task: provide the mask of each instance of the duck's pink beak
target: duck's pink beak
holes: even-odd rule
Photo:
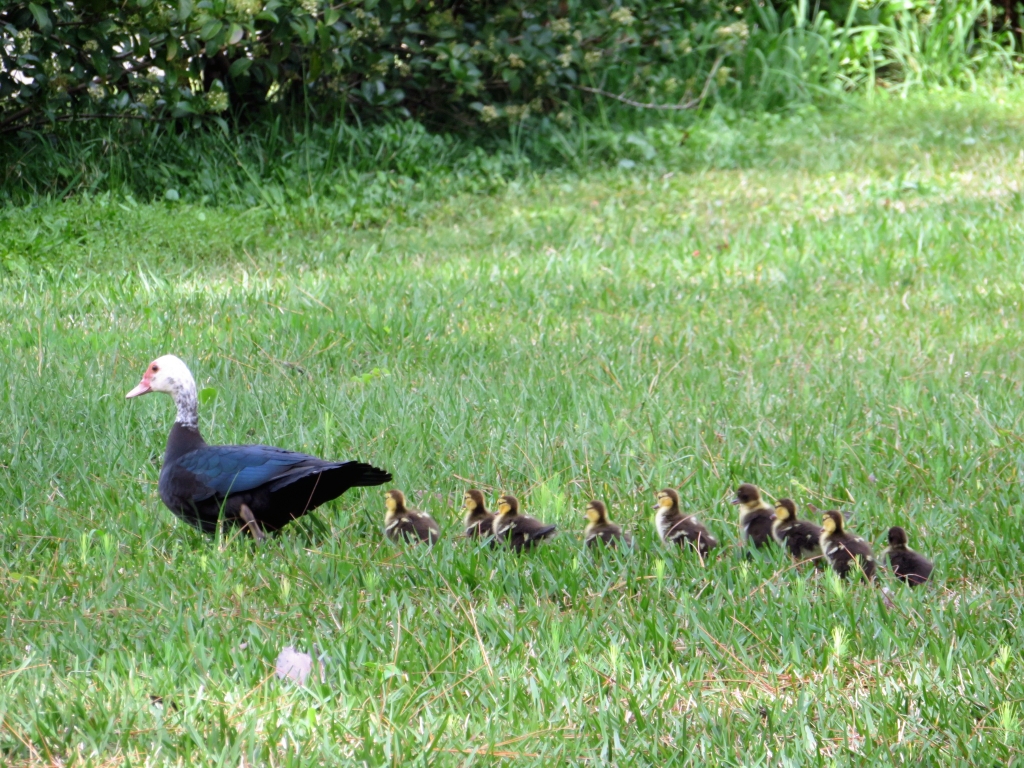
[[[151,391],[150,375],[148,369],[140,383],[133,389],[126,394],[126,398],[133,398],[147,393]]]

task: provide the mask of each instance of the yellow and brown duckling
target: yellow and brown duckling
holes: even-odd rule
[[[384,494],[386,510],[384,533],[392,541],[426,542],[432,545],[440,539],[440,529],[435,520],[426,513],[416,510],[407,508],[404,494],[401,490],[391,489]]]
[[[689,544],[699,553],[702,559],[706,558],[712,549],[718,546],[718,542],[694,515],[684,515],[679,508],[679,496],[675,490],[667,488],[657,492],[655,524],[658,533],[664,543],[682,546]]]
[[[883,558],[887,556],[891,567],[895,576],[912,587],[925,583],[929,578],[933,569],[932,561],[908,547],[908,537],[906,532],[902,527],[894,526],[888,532],[888,547],[883,553]]]
[[[496,540],[505,543],[517,552],[532,548],[542,541],[554,535],[556,531],[556,526],[543,523],[536,519],[519,513],[519,503],[515,496],[505,495],[499,498],[498,505],[498,512],[493,522],[493,532]]]
[[[739,486],[735,497],[731,503],[739,506],[740,517],[739,521],[741,542],[744,546],[752,542],[757,549],[771,544],[774,540],[772,536],[772,525],[775,519],[775,512],[772,506],[763,501],[758,488],[754,485],[746,483]]]
[[[812,522],[798,519],[794,502],[786,497],[776,502],[775,517],[772,528],[772,534],[776,542],[781,546],[797,561],[813,560],[817,563],[823,564],[820,540],[822,528]]]
[[[591,547],[602,543],[606,546],[617,547],[620,542],[627,547],[632,546],[632,538],[629,533],[623,531],[619,525],[612,523],[609,519],[606,505],[602,501],[593,500],[588,503],[585,512],[588,523],[584,531],[586,546]]]
[[[493,523],[496,516],[487,511],[483,494],[479,490],[471,489],[465,492],[462,509],[466,512],[464,520],[465,532],[465,537],[480,539],[493,537]]]
[[[873,580],[876,570],[876,564],[872,548],[864,539],[845,531],[843,515],[837,511],[832,510],[823,513],[822,524],[822,532],[819,539],[821,549],[829,564],[839,576],[844,578],[852,572],[855,576],[858,571],[862,571],[867,579]]]

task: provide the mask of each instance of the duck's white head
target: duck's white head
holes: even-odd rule
[[[175,355],[164,355],[151,362],[147,368],[140,383],[126,394],[126,398],[133,398],[152,392],[160,392],[168,394],[173,398],[178,410],[178,422],[185,426],[197,426],[197,397],[195,380],[185,363]]]

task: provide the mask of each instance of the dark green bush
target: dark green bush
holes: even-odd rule
[[[392,107],[421,119],[485,123],[506,119],[517,121],[532,113],[558,111],[577,86],[637,90],[677,102],[697,95],[713,60],[741,46],[747,33],[742,9],[721,1],[682,3],[666,0],[639,0],[629,7],[588,0],[440,3],[411,0],[341,0],[177,0],[92,0],[70,3],[59,0],[11,3],[0,15],[2,70],[0,74],[0,127],[7,128],[91,114],[131,114],[142,118],[211,115],[288,99],[304,99],[314,109],[341,104],[366,113]]]
[[[264,106],[297,103],[317,118],[344,110],[366,118],[389,112],[410,115],[429,125],[469,126],[520,122],[534,114],[550,114],[568,125],[574,106],[601,93],[628,103],[675,109],[725,98],[745,106],[768,107],[873,83],[880,70],[895,82],[927,69],[918,59],[936,55],[916,38],[932,33],[944,67],[952,52],[971,70],[992,40],[989,0],[924,0],[877,3],[866,10],[838,0],[830,5],[832,16],[801,1],[794,4],[714,0],[514,0],[510,2],[436,2],[432,0],[227,0],[8,0],[0,15],[0,134],[58,121],[115,116],[141,120],[214,118],[251,119]],[[895,43],[908,48],[902,58],[888,53]],[[949,30],[933,21],[950,20]]]

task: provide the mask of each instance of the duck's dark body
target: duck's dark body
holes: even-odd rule
[[[171,429],[159,482],[159,493],[166,506],[178,517],[206,533],[215,533],[219,521],[234,525],[242,525],[240,508],[246,504],[263,530],[274,531],[353,487],[374,486],[390,481],[391,474],[367,464],[356,462],[330,462],[312,456],[262,445],[208,446],[196,428],[175,423]]]
[[[829,564],[838,575],[844,579],[851,575],[855,576],[862,571],[864,575],[869,581],[874,578],[876,570],[876,564],[871,547],[862,538],[839,531],[829,536],[823,534],[821,540],[822,551]]]
[[[775,527],[773,532],[776,540],[784,547],[795,560],[820,559],[821,555],[820,538],[822,530],[820,526],[805,520],[799,520],[791,518]]]
[[[744,543],[752,543],[757,549],[774,543],[772,528],[775,519],[774,510],[766,507],[747,512],[740,520],[741,533]]]
[[[896,577],[911,586],[916,586],[927,582],[933,570],[933,563],[924,556],[909,548],[907,532],[901,527],[895,526],[888,531],[888,538],[889,546],[883,555],[887,555],[893,572]]]
[[[495,515],[485,512],[474,511],[465,521],[465,534],[467,538],[490,539],[493,535],[493,526]]]
[[[396,515],[386,524],[385,533],[390,540],[398,542],[425,542],[432,545],[440,539],[440,529],[435,520],[425,513],[414,510],[406,510]]]
[[[675,544],[681,547],[688,545],[698,552],[702,559],[706,559],[712,549],[718,546],[718,542],[701,522],[692,516],[684,516],[675,509],[673,514],[666,515],[658,519],[659,532],[664,542]]]
[[[895,576],[911,586],[917,586],[927,582],[933,569],[933,564],[926,558],[913,550],[892,548],[888,553],[889,562]]]
[[[523,515],[516,514],[512,515],[497,516],[494,523],[494,534],[496,541],[505,543],[515,551],[519,552],[530,549],[536,546],[542,541],[553,536],[558,528],[554,525],[549,525],[542,523],[534,518]]]
[[[589,527],[585,535],[585,542],[588,547],[593,547],[603,544],[604,546],[617,547],[620,543],[628,548],[632,546],[633,542],[631,535],[627,532],[624,532],[620,526],[613,523],[607,522],[593,527]]]

